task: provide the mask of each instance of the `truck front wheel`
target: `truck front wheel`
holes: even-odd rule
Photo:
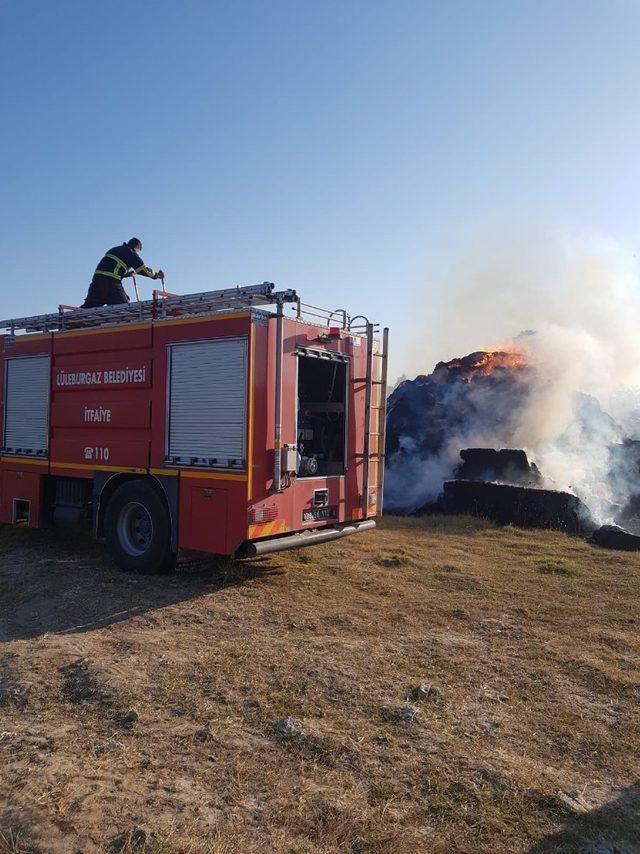
[[[146,574],[156,574],[168,572],[174,568],[176,555],[171,551],[170,519],[165,503],[152,486],[140,480],[126,481],[112,494],[106,509],[104,530],[108,549],[116,564],[123,570]]]

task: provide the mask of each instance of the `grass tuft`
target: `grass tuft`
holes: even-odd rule
[[[538,571],[543,574],[569,576],[573,576],[577,574],[577,568],[574,563],[566,559],[552,559],[538,564]]]
[[[397,550],[399,551],[387,552],[381,552],[373,558],[377,565],[387,568],[396,568],[408,565],[411,563],[411,557],[403,550]]]

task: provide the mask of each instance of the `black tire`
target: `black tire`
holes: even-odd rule
[[[175,566],[176,556],[171,549],[171,535],[170,518],[165,502],[151,485],[142,480],[133,480],[126,482],[116,489],[109,501],[106,509],[104,530],[108,549],[113,559],[121,570],[143,574],[160,574],[172,571]]]

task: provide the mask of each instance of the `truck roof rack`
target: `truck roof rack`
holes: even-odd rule
[[[65,310],[67,306],[61,306],[57,312],[27,317],[0,320],[0,329],[8,329],[13,336],[18,329],[27,332],[40,332],[63,331],[74,329],[96,328],[127,323],[211,314],[221,311],[248,308],[254,306],[265,306],[289,302],[298,303],[298,298],[295,290],[276,291],[273,283],[265,282],[258,285],[231,288],[185,295],[163,295],[164,292],[154,292],[154,299],[97,308]]]

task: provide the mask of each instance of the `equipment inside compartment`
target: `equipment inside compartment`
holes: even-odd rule
[[[297,435],[298,449],[300,456],[297,477],[306,477],[340,475],[344,473],[345,459],[345,422],[347,365],[346,361],[300,355],[298,365],[298,404]]]

